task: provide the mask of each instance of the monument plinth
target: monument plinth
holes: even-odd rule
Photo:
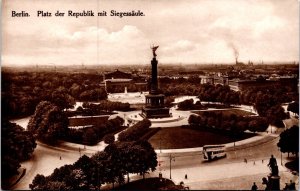
[[[165,107],[164,104],[164,94],[159,93],[158,89],[157,70],[158,60],[157,62],[156,56],[157,56],[155,52],[158,47],[158,46],[154,47],[151,47],[153,54],[153,58],[151,61],[152,70],[151,75],[150,89],[149,94],[144,97],[146,97],[146,101],[145,106],[142,110],[142,116],[146,118],[157,118],[170,117],[169,108]]]

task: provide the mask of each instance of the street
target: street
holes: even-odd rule
[[[172,179],[177,185],[182,181],[192,189],[214,189],[213,183],[218,183],[218,188],[237,189],[248,189],[252,181],[256,181],[260,189],[265,188],[261,184],[261,178],[267,176],[270,171],[267,166],[271,153],[277,158],[280,174],[285,177],[281,178],[289,182],[289,178],[292,178],[291,173],[288,173],[286,168],[280,165],[280,153],[277,148],[278,137],[268,136],[263,139],[256,142],[249,143],[228,149],[226,158],[221,159],[209,162],[203,160],[202,152],[175,153],[171,155],[173,159],[171,172]],[[70,149],[50,147],[46,145],[39,143],[31,160],[23,163],[21,165],[27,169],[25,176],[12,189],[22,190],[23,189],[29,189],[29,185],[37,174],[42,174],[46,176],[51,174],[55,168],[58,168],[66,164],[72,164],[84,153],[90,157],[95,150],[83,149],[79,150],[75,149]],[[157,167],[157,170],[148,174],[147,177],[158,177],[158,173],[161,172],[164,178],[170,178],[169,154],[165,153],[158,153],[158,160],[161,165]],[[142,178],[138,175],[131,175],[131,180]],[[286,154],[283,158],[283,164],[287,161]],[[281,185],[283,186],[285,182],[281,181]],[[247,163],[243,162],[246,157]],[[185,174],[187,174],[187,179],[184,178]],[[227,188],[230,182],[231,187]],[[240,187],[234,187],[238,185]]]

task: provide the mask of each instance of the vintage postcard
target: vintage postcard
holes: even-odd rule
[[[299,2],[295,0],[175,0],[171,1],[163,0],[50,0],[2,0],[1,5],[2,22],[1,28],[1,188],[7,190],[278,190],[299,190]]]

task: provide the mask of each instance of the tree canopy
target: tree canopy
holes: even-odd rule
[[[290,153],[298,154],[299,150],[299,126],[295,126],[295,125],[288,129],[287,129],[280,134],[280,138],[278,143],[277,144],[277,145],[280,149],[281,152],[286,153],[286,152]]]
[[[41,101],[37,106],[34,114],[30,119],[29,123],[28,124],[28,130],[32,133],[40,140],[50,144],[54,144],[56,143],[58,139],[60,139],[65,136],[68,129],[68,119],[67,117],[62,111],[59,107],[47,101]]]
[[[1,137],[2,135],[1,144],[1,173],[3,178],[11,176],[17,174],[17,171],[20,166],[21,161],[29,159],[33,152],[36,146],[36,143],[34,138],[30,132],[26,131],[21,127],[15,123],[11,123],[5,120],[1,121]]]
[[[152,146],[147,142],[115,142],[106,147],[104,151],[98,152],[91,157],[84,155],[77,160],[73,165],[65,165],[59,168],[56,168],[52,174],[48,176],[38,174],[29,186],[33,190],[89,190],[100,189],[101,185],[107,183],[124,182],[124,175],[131,173],[138,173],[143,174],[150,170],[155,171],[157,164],[157,156]]]
[[[295,115],[295,113],[299,115],[299,102],[297,101],[290,103],[289,104],[287,108],[287,111],[290,111],[294,113]]]

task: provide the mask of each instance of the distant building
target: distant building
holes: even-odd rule
[[[132,74],[127,73],[120,71],[117,69],[117,70],[113,72],[107,73],[104,74],[103,77],[104,80],[109,79],[132,79]]]
[[[109,93],[118,93],[128,91],[146,91],[147,89],[147,84],[146,80],[142,77],[141,77],[127,73],[117,70],[113,72],[106,73],[103,75],[103,79],[104,79],[102,83],[105,86],[105,90]]]
[[[199,76],[201,79],[201,84],[206,84],[206,83],[214,85],[214,84],[229,85],[229,77],[226,75],[224,75],[220,73],[216,74],[218,75],[203,75]]]
[[[214,79],[214,76],[208,75],[209,76],[204,75],[206,76],[202,75],[200,76],[201,80],[201,84],[205,84],[208,83],[213,85],[215,83]]]
[[[233,83],[229,83],[238,87],[236,88],[241,91],[251,88],[258,87],[265,88],[273,86],[280,87],[288,87],[294,90],[296,90],[297,87],[298,89],[298,79],[296,78],[278,78],[275,80],[268,80],[270,79],[264,80],[246,80],[234,81]]]

